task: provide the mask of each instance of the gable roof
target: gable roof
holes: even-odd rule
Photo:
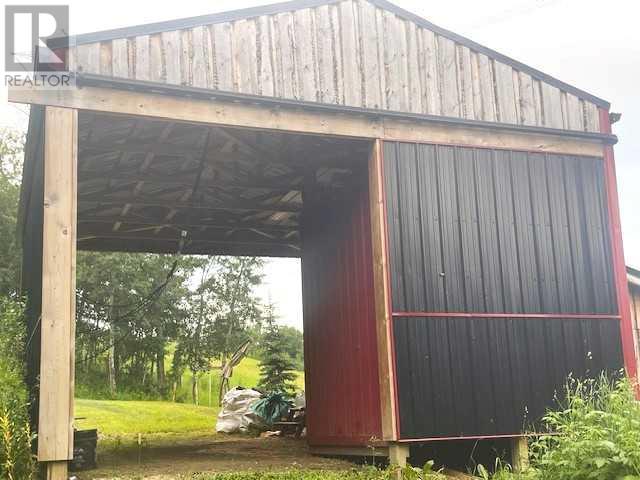
[[[275,15],[281,13],[339,3],[344,0],[292,0],[277,3],[210,14],[107,30],[77,35],[68,37],[69,44],[66,38],[50,39],[49,46],[53,48],[65,45],[79,45],[142,35],[147,35],[202,26],[253,18],[265,15]],[[421,17],[398,6],[386,0],[365,0],[377,7],[390,12],[402,18],[482,54],[500,62],[511,66],[518,71],[524,72],[539,80],[557,87],[578,97],[591,102],[598,106],[607,109],[611,106],[609,102],[523,63],[480,44],[470,39],[438,26]]]

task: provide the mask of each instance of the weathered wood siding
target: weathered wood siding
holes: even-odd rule
[[[364,0],[345,0],[316,7],[184,29],[78,45],[70,54],[72,69],[95,74],[341,105],[573,130],[599,132],[597,105],[478,52]]]

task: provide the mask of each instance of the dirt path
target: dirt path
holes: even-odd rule
[[[224,437],[218,436],[214,437],[163,439],[155,439],[144,442],[141,449],[130,442],[126,445],[111,444],[98,453],[99,470],[75,473],[79,480],[100,479],[120,479],[139,478],[159,480],[172,479],[195,473],[210,472],[258,470],[282,470],[290,468],[323,469],[330,470],[351,468],[354,464],[347,461],[313,456],[309,452],[305,441],[286,438],[266,438]]]

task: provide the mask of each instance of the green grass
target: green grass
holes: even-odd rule
[[[217,403],[220,371],[215,369],[202,375],[199,381],[199,406],[192,405],[191,388],[191,373],[186,373],[183,377],[183,382],[177,393],[178,403],[163,401],[138,401],[77,399],[75,417],[85,417],[75,422],[78,428],[97,428],[102,435],[109,437],[170,433],[215,433],[216,418],[219,410]],[[259,361],[251,358],[245,358],[234,370],[230,386],[255,387],[259,380]],[[296,386],[300,389],[304,389],[304,372],[297,372]],[[211,380],[211,399],[209,395],[209,377],[211,373]]]
[[[258,384],[260,375],[259,366],[259,361],[252,358],[244,358],[238,366],[234,368],[233,375],[230,382],[231,387],[240,386],[247,388],[255,388]],[[217,405],[220,376],[220,369],[215,369],[201,375],[199,381],[199,404],[205,406],[213,406]],[[185,372],[182,381],[182,386],[178,389],[176,397],[177,401],[188,403],[192,403],[192,396],[191,392],[192,376],[190,372]],[[304,372],[296,372],[297,377],[295,382],[297,390],[304,390]],[[209,395],[209,378],[211,375],[211,401]]]
[[[101,435],[110,436],[125,436],[139,434],[182,433],[208,432],[215,433],[215,424],[218,411],[217,407],[213,408],[159,401],[130,401],[76,399],[75,417],[87,417],[76,421],[77,428],[98,428]]]

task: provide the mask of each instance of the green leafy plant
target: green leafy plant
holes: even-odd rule
[[[565,479],[569,480],[598,479],[626,479],[640,478],[640,404],[635,399],[633,386],[628,379],[610,380],[605,375],[595,380],[570,380],[568,384],[565,399],[558,410],[548,412],[544,418],[544,422],[548,430],[557,434],[541,436],[532,446],[533,455],[532,462],[538,471],[540,479]]]
[[[422,468],[412,466],[408,465],[401,469],[403,480],[445,480],[447,477],[442,472],[442,470],[436,470],[434,466],[434,461],[431,460],[426,462]]]
[[[28,480],[33,478],[35,465],[31,450],[31,433],[29,427],[27,409],[27,394],[23,379],[23,367],[24,323],[22,315],[22,306],[18,303],[0,296],[0,454],[0,478],[11,480]]]

